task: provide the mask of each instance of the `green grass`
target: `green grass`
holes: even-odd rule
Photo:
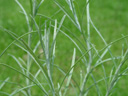
[[[127,12],[128,8],[127,5],[128,1],[126,0],[120,1],[122,0],[105,0],[103,3],[103,0],[91,0],[90,3],[90,12],[91,18],[93,22],[99,30],[105,39],[108,44],[113,41],[123,36],[127,35],[127,23],[128,19],[127,17],[128,13]],[[19,36],[20,36],[25,33],[28,32],[27,25],[25,21],[24,15],[18,11],[21,11],[20,7],[17,5],[15,1],[11,0],[7,2],[4,1],[6,0],[0,0],[0,26],[2,26],[7,29],[12,31],[18,35]],[[69,69],[71,65],[73,50],[75,46],[74,45],[69,39],[61,33],[59,33],[57,37],[56,44],[56,55],[55,64],[59,65],[66,73]],[[3,62],[13,67],[18,69],[19,67],[13,59],[7,54],[13,54],[16,58],[20,57],[27,61],[26,57],[27,53],[23,51],[14,45],[12,45],[7,51],[0,59],[0,62]],[[19,75],[19,74],[12,70],[2,66],[2,68],[0,65],[0,80],[4,80],[8,77],[10,77],[9,81],[17,82],[24,85],[25,87],[24,80],[24,76]],[[45,15],[49,17],[59,10],[59,8],[53,1],[49,0],[45,0],[45,1],[41,6],[38,13]],[[117,88],[115,92],[114,91],[113,96],[126,96],[128,95],[127,90],[128,78],[127,76],[123,76],[117,84],[115,88]],[[92,25],[91,28],[90,32],[91,36],[90,40],[95,46],[98,50],[102,49],[105,46],[103,42],[97,34]],[[12,37],[6,33],[2,31],[0,31],[0,53],[13,41]],[[63,24],[63,25],[79,38],[83,43],[84,41],[82,37],[82,36],[78,30],[69,19],[67,16]],[[111,48],[110,48],[113,53],[113,56],[117,56],[121,55],[122,48],[122,44],[126,42],[125,41],[124,39],[113,44]],[[74,71],[73,77],[79,84],[79,80],[80,76],[79,77],[80,70],[77,69],[83,69],[83,79],[86,72],[84,69],[84,65],[82,65],[82,62],[78,62],[77,68],[75,66]],[[63,75],[57,70],[55,70],[53,75],[53,79],[56,86],[57,86],[57,83],[62,81]],[[99,67],[94,70],[93,74],[98,73],[94,76],[96,80],[103,78],[103,72],[102,67]],[[5,85],[2,90],[2,91],[7,90],[5,91],[10,93],[10,92],[16,88],[17,86],[10,84],[5,84]],[[83,0],[76,0],[77,3],[80,8],[76,9],[78,13],[82,13],[83,9],[82,9],[85,5],[85,1],[83,4]],[[19,0],[24,7],[28,13],[30,13],[30,9],[29,0],[27,1],[25,0],[21,1]],[[113,67],[112,62],[108,62],[105,66],[106,72],[108,77],[110,70],[111,72],[112,65]],[[61,10],[58,14],[52,17],[53,21],[55,18],[59,22],[64,14]],[[31,88],[34,89],[38,89],[34,91],[33,92],[32,96],[43,96],[39,94],[42,92],[37,87]],[[32,48],[34,47],[38,39],[38,35],[36,33],[32,38]],[[104,95],[106,92],[104,82],[100,82],[99,85],[102,92]],[[88,95],[89,96],[96,95],[96,90],[94,86],[90,91]],[[86,12],[85,11],[83,22],[84,29],[86,32],[87,26],[86,21]],[[61,29],[70,36],[80,45],[75,39],[66,29],[62,27]],[[32,74],[36,72],[38,67],[32,63],[33,64],[32,69]],[[92,79],[90,77],[89,79],[86,88],[90,85],[94,83]],[[80,54],[77,49],[76,52],[76,61],[80,58]],[[69,95],[67,96],[74,96],[74,93],[72,93],[73,88],[69,89],[71,90],[68,90]],[[69,11],[67,3],[63,3],[63,5]],[[38,15],[36,19],[38,25],[40,20],[40,19]],[[41,21],[42,23],[47,19],[43,17],[42,16]],[[41,81],[47,82],[42,78],[42,77],[37,78]],[[25,36],[23,40],[27,40],[27,36]],[[118,59],[116,62],[118,65],[120,62]],[[52,32],[50,36],[50,38],[52,38],[53,32]],[[17,94],[16,96],[22,96],[21,92],[19,95]],[[107,56],[104,59],[110,56],[107,52]],[[124,69],[128,66],[126,65],[122,68]],[[36,55],[40,53],[37,51]],[[46,89],[48,89],[47,85],[46,84]],[[40,48],[37,50],[41,50],[41,46]],[[124,47],[125,51],[127,47]],[[91,52],[95,53],[95,50]],[[51,23],[54,25],[54,22]],[[36,29],[35,26],[34,29]],[[52,41],[52,39],[49,40]],[[61,3],[62,4],[63,0]]]

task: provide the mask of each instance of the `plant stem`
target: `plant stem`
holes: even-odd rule
[[[27,53],[28,58],[27,59],[27,75],[29,78],[29,74],[31,65],[31,57],[29,53]],[[33,23],[32,18],[30,22],[32,23],[30,24],[32,25],[28,26],[28,32],[31,32],[33,29]],[[28,37],[28,45],[30,49],[31,46],[31,34],[29,34]],[[33,4],[32,0],[30,0],[31,14],[33,17]],[[29,96],[31,96],[31,89],[29,87],[27,91]],[[27,86],[31,85],[30,84],[30,80],[28,79],[26,79]]]
[[[82,85],[81,89],[80,96],[83,96],[84,87],[85,87],[87,81],[90,74],[91,67],[92,61],[92,54],[90,48],[91,50],[90,43],[90,20],[89,9],[89,5],[88,1],[90,0],[87,0],[87,4],[88,2],[87,7],[87,37],[88,35],[87,42],[87,47],[89,51],[90,49],[89,53],[88,51],[89,59],[87,67],[87,73],[85,75]]]

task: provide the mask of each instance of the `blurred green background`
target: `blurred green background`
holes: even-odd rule
[[[90,3],[90,15],[94,23],[101,33],[107,42],[108,43],[112,42],[112,41],[122,37],[122,34],[127,36],[128,16],[128,8],[127,3],[128,5],[128,0],[91,0]],[[14,0],[0,0],[0,26],[12,31],[18,35],[20,36],[21,35],[27,32],[27,24],[26,24],[24,15],[20,12],[21,10]],[[66,70],[67,70],[70,65],[74,46],[70,40],[62,34],[60,33],[58,36],[57,40],[56,53],[56,58],[60,58],[55,61],[58,65],[59,65]],[[0,62],[3,62],[8,64],[12,66],[16,66],[16,62],[7,54],[12,54],[16,56],[17,57],[25,58],[26,53],[22,51],[14,45],[12,45],[7,51],[0,59]],[[60,9],[58,7],[52,0],[45,0],[45,1],[41,6],[39,10],[39,13],[43,14],[50,17],[51,16]],[[113,96],[128,96],[128,91],[127,93],[128,85],[128,77],[126,76],[121,79],[118,83],[116,87],[116,91],[114,92]],[[0,66],[0,80],[3,80],[9,76],[9,78],[10,76],[12,81],[16,81],[21,82],[23,81],[18,79],[23,77],[22,76],[18,76],[18,74],[11,70],[4,67]],[[6,33],[0,30],[0,54],[13,40],[13,38]],[[91,26],[91,40],[95,45],[97,49],[101,49],[105,46],[93,28]],[[70,20],[66,17],[66,20],[65,20],[63,25],[67,27],[68,29],[81,39],[81,35],[78,31],[74,26]],[[121,54],[122,46],[124,42],[124,40],[122,40],[117,43],[114,44],[111,49],[112,51],[114,56],[117,56]],[[83,8],[85,5],[85,0],[75,0],[78,4],[79,9],[78,9],[80,14],[82,14]],[[24,7],[27,11],[29,13],[30,13],[30,9],[29,0],[19,0]],[[51,18],[54,19],[58,19],[58,23],[64,14],[62,11]],[[84,23],[85,33],[86,31],[86,12],[84,15]],[[67,8],[68,8],[68,4],[67,6],[66,3],[61,4]],[[42,17],[42,24],[45,20],[46,19]],[[33,45],[34,45],[37,40],[35,39],[34,38]],[[70,35],[64,28],[63,30]],[[93,94],[88,96],[97,96]],[[6,89],[10,88],[14,88],[10,85],[11,86]],[[39,21],[38,17],[36,21]],[[79,52],[78,54],[77,52],[78,56],[79,58]]]

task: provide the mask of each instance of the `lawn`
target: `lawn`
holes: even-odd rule
[[[128,0],[90,0],[90,15],[93,22],[97,28],[101,33],[108,44],[115,40],[124,36],[128,35],[127,30],[128,22],[127,24],[128,18],[128,10],[127,3],[128,5]],[[0,0],[0,26],[1,26],[15,33],[19,36],[28,32],[27,26],[24,15],[21,11],[21,9],[18,5],[14,0]],[[56,40],[56,44],[55,63],[57,65],[61,68],[67,73],[71,65],[72,59],[73,50],[76,46],[72,43],[70,39],[60,32],[59,33]],[[0,96],[8,96],[2,94],[1,91],[6,91],[4,92],[10,93],[17,88],[17,84],[8,83],[10,82],[16,82],[24,86],[26,85],[24,83],[25,77],[14,71],[13,70],[1,65],[0,68],[0,80],[2,81],[9,77],[9,82],[1,89],[0,87],[0,91],[1,95]],[[12,55],[18,58],[23,58],[24,61],[27,62],[27,53],[22,50],[13,44],[8,49],[0,58],[0,62],[3,63],[7,64],[17,69],[19,69],[19,67],[15,60],[9,55]],[[52,20],[58,19],[56,20],[60,22],[64,14],[64,12],[57,6],[53,0],[44,0],[44,1],[40,7],[38,13],[52,18]],[[77,28],[76,28],[68,17],[66,17],[63,23],[63,27],[60,29],[70,36],[80,45],[76,39],[72,36],[71,31],[81,42],[85,42],[81,34]],[[128,77],[126,76],[122,76],[121,78],[113,90],[114,90],[112,96],[127,96],[128,94],[127,89],[128,81]],[[122,50],[123,48],[125,52],[126,51],[127,45],[125,41],[128,38],[117,41],[119,42],[114,43],[110,49],[114,57],[118,56],[122,54]],[[97,34],[97,33],[93,27],[94,26],[90,26],[90,33],[91,37],[90,40],[94,45],[97,50],[101,50],[105,45],[102,40]],[[14,40],[10,35],[5,32],[1,30],[0,31],[0,53],[2,53],[5,48]],[[78,84],[79,84],[80,72],[81,69],[82,71],[85,76],[86,70],[83,69],[84,65],[82,65],[82,61],[78,63],[77,68],[74,68],[74,72],[73,77]],[[85,0],[75,0],[77,5],[76,6],[77,14],[79,14],[78,17],[81,17],[86,3]],[[62,81],[63,76],[62,72],[61,74],[58,70],[55,70],[53,75],[53,79],[56,87],[57,83]],[[94,70],[93,74],[97,74],[93,76],[95,76],[96,80],[100,80],[102,78],[103,72],[102,67],[98,67],[98,68]],[[19,0],[22,5],[23,5],[27,12],[28,13],[30,13],[30,7],[29,0]],[[33,91],[32,92],[32,96],[43,96],[45,95],[41,95],[41,90],[37,87],[32,87]],[[33,33],[32,38],[32,42],[31,46],[33,49],[38,40],[38,35],[35,33]],[[87,22],[86,15],[87,17],[86,11],[83,16],[83,29],[86,34],[87,26]],[[108,76],[110,72],[110,68],[112,68],[112,62],[107,62],[105,66],[106,72]],[[47,18],[43,16],[43,17],[38,16],[37,15],[36,20],[39,25],[40,21],[43,25],[46,19],[47,21]],[[96,89],[94,86],[93,88],[91,88],[87,96],[97,96]],[[104,87],[104,82],[100,83],[99,82],[99,87],[102,92],[102,95],[104,96],[106,92],[105,85]],[[37,71],[38,67],[32,63],[31,71],[33,74]],[[67,4],[63,1],[59,1],[70,14],[70,11]],[[75,93],[73,88],[71,88],[66,96],[74,96]],[[76,60],[78,60],[81,56],[81,55],[77,48],[76,53]],[[51,42],[52,40],[53,30],[55,29],[51,28],[50,39]],[[93,82],[90,78],[87,85],[88,88]],[[40,46],[36,54],[40,54],[41,48]],[[24,96],[21,92],[14,96]],[[47,82],[41,77],[39,77],[39,80],[41,81]],[[128,66],[126,62],[125,66],[123,66],[122,70],[126,68]],[[22,38],[26,41],[27,41],[27,35]],[[54,25],[54,21],[51,21],[51,24]],[[42,54],[39,58],[44,58]],[[43,85],[46,86],[47,91],[49,86],[45,85]],[[110,55],[108,54],[107,54],[105,58],[106,58]],[[47,25],[49,26],[49,24],[50,20],[49,20]],[[36,26],[32,29],[36,30]],[[119,61],[120,60],[115,61],[118,63]],[[56,14],[54,13],[59,12]],[[72,13],[71,16],[73,16]],[[41,27],[44,28],[44,26]],[[86,44],[85,47],[87,47]],[[54,16],[52,15],[55,14]],[[48,95],[51,96],[53,95]]]

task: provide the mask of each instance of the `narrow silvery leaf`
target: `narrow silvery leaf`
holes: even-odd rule
[[[17,63],[20,67],[23,73],[25,74],[24,68],[18,59],[14,56],[9,54]]]
[[[74,51],[73,54],[71,67],[72,68],[72,69],[70,70],[69,75],[67,78],[66,89],[65,87],[64,95],[62,96],[65,96],[68,89],[69,85],[71,81],[72,73],[73,75],[73,71],[74,67],[73,69],[72,67],[74,66],[75,62],[76,53],[76,49],[74,47]]]
[[[56,38],[57,32],[56,33],[57,29],[57,20],[55,20],[55,24],[53,37],[53,42]],[[53,52],[53,56],[55,56],[55,50],[56,42],[54,43]]]
[[[59,92],[59,96],[62,96],[61,89]],[[60,84],[58,82],[58,90],[60,88]]]
[[[54,0],[55,2],[60,8],[67,16],[78,29],[79,29],[76,23],[72,17],[70,15],[65,9],[64,7],[63,9],[63,7],[60,3],[55,0]]]
[[[4,80],[6,81],[2,81],[4,82],[0,85],[0,91],[2,89],[5,84],[9,79],[9,77]]]
[[[15,0],[16,2],[20,7],[25,15],[28,27],[29,32],[30,31],[30,27],[29,20],[28,16],[25,10],[18,0]]]
[[[33,50],[34,54],[35,53],[40,44],[40,41],[38,41],[34,49]]]

